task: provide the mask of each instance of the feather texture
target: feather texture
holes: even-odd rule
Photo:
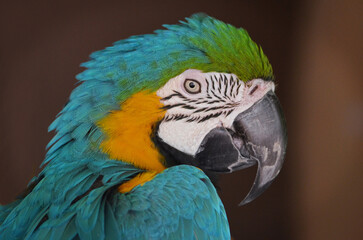
[[[117,42],[112,46],[92,54],[89,61],[81,65],[87,69],[76,76],[80,83],[70,96],[69,101],[50,126],[49,131],[55,130],[56,134],[47,146],[48,152],[43,163],[44,169],[30,184],[35,186],[29,194],[9,205],[0,207],[0,239],[10,240],[15,239],[230,239],[228,223],[224,209],[215,189],[206,175],[199,169],[189,166],[177,166],[166,169],[142,186],[137,186],[129,192],[122,194],[116,188],[144,171],[123,161],[112,159],[100,149],[100,145],[105,139],[105,134],[96,124],[111,112],[122,109],[122,105],[131,95],[143,91],[155,92],[170,79],[188,69],[198,69],[205,72],[212,71],[234,73],[243,81],[258,78],[273,78],[272,68],[260,47],[253,42],[244,29],[236,28],[206,15],[195,15],[178,25],[163,25],[166,29],[158,30],[153,34],[132,37]]]
[[[14,207],[3,223],[0,228],[0,239],[60,239],[64,240],[71,239],[176,239],[230,239],[229,228],[223,205],[219,199],[214,187],[206,175],[200,170],[191,166],[182,165],[169,168],[159,174],[151,181],[147,182],[142,186],[135,187],[132,191],[125,194],[119,193],[114,187],[141,171],[120,161],[107,161],[103,160],[84,161],[81,167],[86,174],[75,174],[71,167],[59,174],[53,174],[43,178],[29,195],[24,198],[21,203]],[[95,189],[91,187],[102,177],[101,183]],[[73,184],[82,186],[76,192]]]

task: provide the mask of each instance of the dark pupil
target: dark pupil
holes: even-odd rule
[[[191,82],[190,81],[189,86],[190,88],[194,88],[195,87],[195,83]]]

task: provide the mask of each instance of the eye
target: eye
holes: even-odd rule
[[[197,81],[193,79],[186,79],[184,83],[184,87],[188,93],[194,94],[202,92],[201,91],[201,84]]]

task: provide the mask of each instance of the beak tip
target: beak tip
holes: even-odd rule
[[[251,202],[257,198],[262,192],[261,190],[261,192],[253,193],[250,192],[238,205],[239,207],[247,204]]]
[[[278,173],[273,176],[272,178],[264,179],[264,177],[261,178],[261,173],[259,170],[258,172],[252,187],[251,189],[245,198],[240,202],[238,206],[242,206],[247,204],[251,202],[261,195],[261,194],[267,190],[274,180],[278,174]]]
[[[240,207],[245,205],[251,202],[253,199],[249,199],[246,197],[245,199],[241,201],[238,205]]]

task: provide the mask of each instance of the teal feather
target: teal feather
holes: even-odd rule
[[[69,236],[73,236],[74,229],[76,229],[76,234],[84,234],[84,236],[101,236],[100,240],[104,234],[104,206],[105,202],[104,198],[107,194],[114,186],[126,181],[136,174],[141,172],[141,170],[122,162],[116,161],[112,161],[103,159],[87,159],[76,161],[71,164],[63,164],[59,162],[47,165],[40,175],[47,175],[36,186],[31,193],[18,203],[6,217],[3,223],[0,227],[0,239],[44,239],[48,239],[54,235],[53,231],[64,231],[69,228]],[[109,174],[107,182],[103,182],[103,186],[94,189],[82,197],[95,182],[99,177],[103,177],[105,173]],[[71,221],[73,226],[68,225]],[[77,197],[81,197],[78,201],[77,202]]]
[[[195,239],[229,239],[229,231],[228,224],[225,214],[220,214],[224,209],[220,199],[217,203],[217,207],[210,198],[218,195],[206,175],[200,170],[190,166],[183,165],[170,168],[155,177],[154,180],[137,187],[129,193],[121,194],[111,190],[114,183],[109,182],[105,185],[95,189],[73,204],[64,202],[68,207],[63,209],[61,214],[51,213],[50,209],[59,204],[55,199],[63,194],[56,191],[52,193],[56,196],[43,206],[43,210],[31,214],[33,219],[29,225],[24,227],[23,235],[16,236],[9,234],[8,229],[0,233],[1,239],[23,239],[25,235],[27,239],[73,239],[76,235],[81,239],[106,239],[106,232],[108,238],[115,236],[119,239]],[[25,198],[29,201],[34,200],[40,196],[31,193]],[[193,184],[179,188],[180,183],[185,183],[185,179],[190,179]],[[130,176],[138,172],[130,166],[126,166]],[[126,167],[124,163],[111,161],[112,165],[117,165]],[[39,224],[45,215],[49,216],[43,223]],[[24,214],[24,209],[19,208],[19,214]],[[183,198],[175,197],[183,194]],[[200,193],[194,189],[201,189]],[[184,202],[191,202],[190,206]],[[191,206],[195,203],[195,209]],[[84,175],[80,178],[85,179]]]
[[[123,232],[122,239],[194,239],[195,236],[201,239],[229,239],[229,232],[228,223],[225,215],[219,213],[224,211],[223,205],[219,199],[217,206],[212,206],[214,201],[209,201],[212,195],[217,195],[214,187],[209,187],[204,182],[211,182],[202,171],[193,167],[192,166],[180,166],[169,168],[141,187],[136,187],[133,191],[128,194],[114,196],[114,203],[118,209],[122,203],[123,212],[116,211],[117,215],[117,222],[127,231]],[[186,179],[191,179],[194,184],[186,186],[184,189],[178,188]],[[145,205],[144,201],[139,201],[140,195],[153,204]],[[183,204],[187,201],[196,203],[196,209],[192,208],[193,204]],[[204,189],[200,194],[194,189]],[[175,197],[177,194],[183,194],[183,198]],[[128,201],[129,205],[125,205]],[[141,209],[138,205],[142,205]]]
[[[122,108],[122,104],[131,94],[144,90],[154,91],[164,85],[166,81],[190,68],[206,71],[231,72],[235,74],[243,81],[261,77],[268,79],[273,77],[272,69],[261,48],[252,41],[244,29],[237,28],[205,15],[195,15],[178,25],[163,25],[167,29],[157,31],[153,34],[135,36],[115,42],[112,47],[90,54],[90,60],[80,65],[87,69],[76,76],[80,83],[71,94],[68,102],[48,129],[57,133],[47,146],[48,150],[43,164],[44,168],[37,178],[31,181],[35,186],[29,194],[9,205],[0,207],[0,239],[12,240],[17,239],[143,239],[231,239],[225,211],[213,185],[205,174],[200,170],[190,166],[177,166],[169,168],[142,186],[137,186],[130,193],[120,194],[116,187],[144,171],[121,161],[114,161],[101,151],[99,146],[104,139],[103,133],[98,127],[96,123],[112,111]]]

